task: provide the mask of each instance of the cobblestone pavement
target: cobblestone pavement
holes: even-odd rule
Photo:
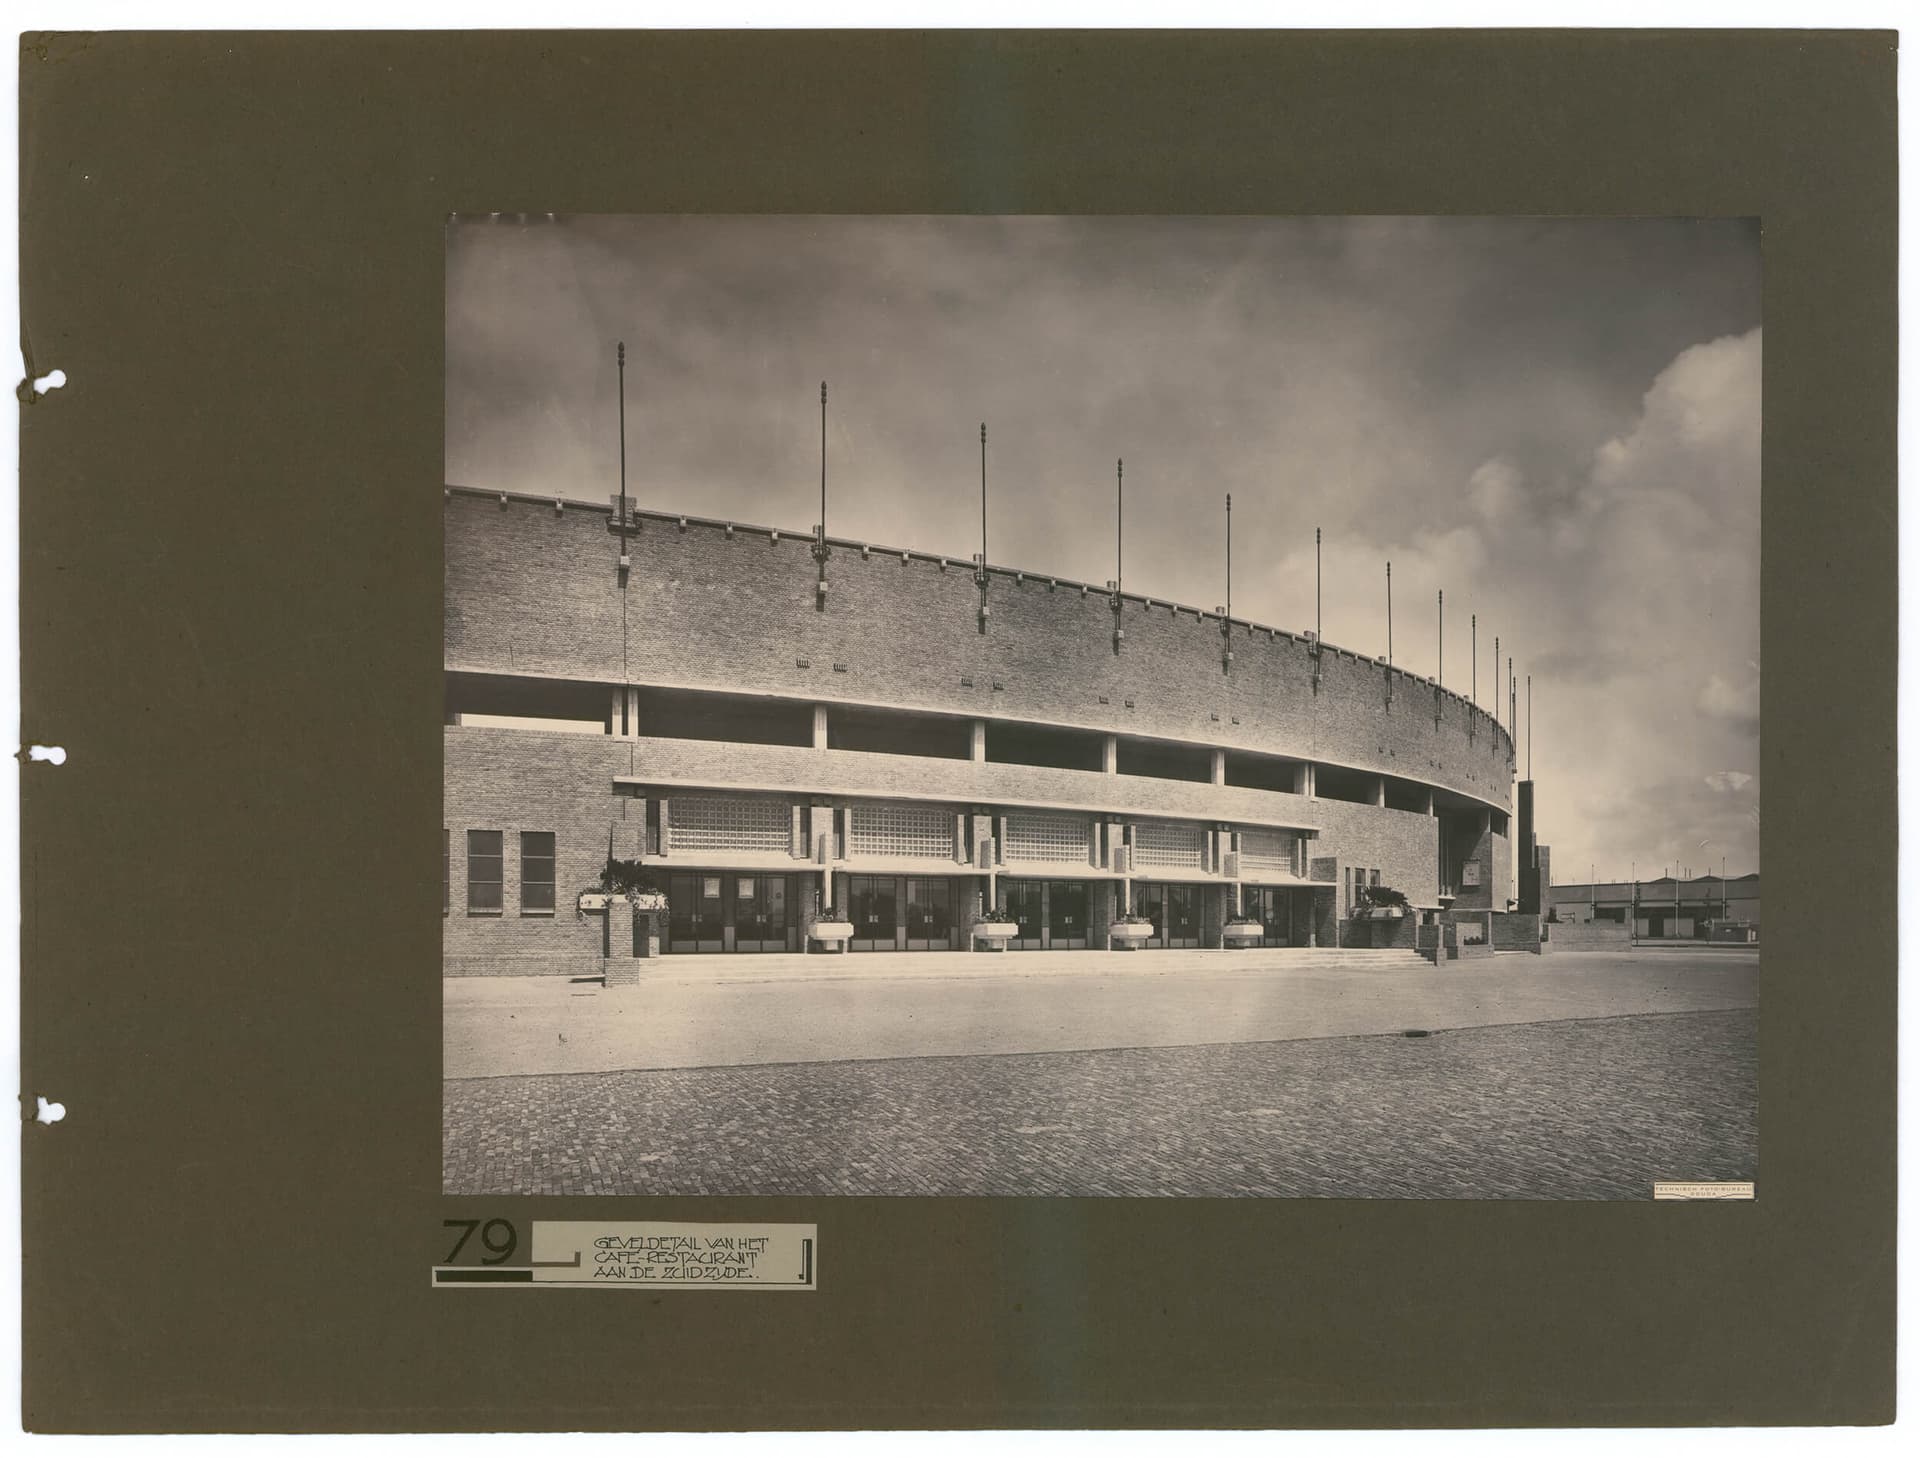
[[[1752,1008],[1469,1028],[1412,1038],[1396,1034],[1254,1043],[450,1080],[445,1086],[445,1191],[459,1194],[1249,1196],[1477,1198],[1649,1198],[1652,1180],[1756,1178],[1757,1012]]]

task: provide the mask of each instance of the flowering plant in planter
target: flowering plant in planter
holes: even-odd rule
[[[1255,917],[1243,912],[1230,916],[1222,929],[1223,942],[1250,942],[1264,938],[1266,931],[1264,924]]]
[[[1405,916],[1409,910],[1409,903],[1404,893],[1388,886],[1370,886],[1362,889],[1360,904],[1356,905],[1353,912],[1354,917],[1367,917],[1373,919],[1387,919]]]
[[[983,908],[975,914],[969,929],[971,941],[976,944],[976,950],[1003,951],[1009,942],[1019,935],[1020,928],[1003,904],[989,909]]]
[[[605,911],[614,900],[625,900],[642,910],[667,910],[667,896],[658,879],[637,860],[620,860],[609,855],[596,884],[582,891],[576,900],[579,911]]]
[[[807,920],[806,932],[809,939],[825,943],[843,943],[854,937],[855,928],[848,913],[830,904],[823,904]]]

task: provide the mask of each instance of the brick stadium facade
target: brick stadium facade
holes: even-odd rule
[[[1130,593],[1007,569],[837,539],[756,527],[543,498],[449,487],[445,493],[445,969],[449,976],[597,971],[603,919],[576,909],[609,855],[644,862],[670,898],[667,952],[803,950],[806,924],[824,901],[856,923],[852,950],[962,948],[976,912],[1000,903],[1020,927],[1012,949],[1106,947],[1108,922],[1129,905],[1155,922],[1151,945],[1215,946],[1236,911],[1261,922],[1264,945],[1335,946],[1361,885],[1394,886],[1417,908],[1503,909],[1512,895],[1509,829],[1514,745],[1496,717],[1437,684],[1310,638]]]

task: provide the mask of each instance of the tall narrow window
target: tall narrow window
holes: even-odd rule
[[[520,836],[520,909],[522,915],[550,915],[555,909],[555,835],[550,832],[522,832]]]
[[[450,913],[450,830],[443,827],[443,915]]]
[[[502,908],[503,856],[503,832],[496,830],[468,830],[467,835],[467,906],[469,914],[498,914]]]

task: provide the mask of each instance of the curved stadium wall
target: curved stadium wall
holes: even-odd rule
[[[1221,922],[1252,899],[1274,945],[1332,945],[1359,883],[1396,886],[1415,906],[1504,907],[1514,747],[1496,717],[1429,681],[1310,638],[1156,599],[994,566],[981,587],[976,563],[833,538],[823,563],[811,535],[645,511],[620,522],[610,507],[451,487],[445,492],[445,950],[449,974],[572,971],[599,956],[599,922],[573,909],[612,850],[674,880],[671,950],[799,950],[807,912],[822,899],[876,918],[871,948],[964,945],[966,923],[992,891],[1023,917],[1020,947],[1103,945],[1105,919],[1137,899],[1171,945],[1218,945]],[[489,723],[598,720],[599,736]],[[791,832],[783,849],[772,845],[776,804]]]

